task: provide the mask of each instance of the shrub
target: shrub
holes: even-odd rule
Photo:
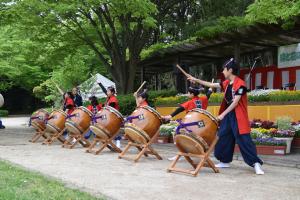
[[[8,110],[0,110],[0,117],[4,117],[8,116],[9,113]]]
[[[300,91],[275,91],[277,92],[273,92],[269,94],[269,100],[273,102],[278,102],[295,101],[299,101],[300,99]]]

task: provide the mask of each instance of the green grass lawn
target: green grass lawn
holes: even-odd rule
[[[0,200],[63,200],[88,200],[105,199],[103,198],[96,198],[92,196],[87,193],[74,189],[67,188],[64,184],[54,179],[45,177],[41,174],[24,170],[20,167],[16,166],[4,161],[0,161]]]

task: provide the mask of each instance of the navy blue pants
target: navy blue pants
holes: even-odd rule
[[[256,147],[251,138],[250,134],[246,134],[240,135],[239,133],[235,111],[231,111],[231,112],[227,114],[221,122],[219,131],[218,132],[219,139],[215,147],[214,153],[216,158],[220,161],[224,163],[228,163],[232,162],[235,144],[237,143],[239,147],[244,160],[249,166],[253,167],[255,163],[263,164],[262,160],[257,156]]]
[[[90,130],[85,134],[84,138],[87,139],[89,139],[91,135],[94,135],[95,138],[95,134]]]
[[[5,128],[5,127],[2,123],[1,118],[0,120],[0,128]]]

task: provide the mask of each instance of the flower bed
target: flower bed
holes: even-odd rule
[[[300,123],[291,123],[291,118],[286,116],[282,117],[279,117],[276,122],[276,123],[269,121],[262,121],[258,119],[254,119],[254,120],[250,122],[251,126],[251,136],[256,144],[259,145],[277,146],[282,144],[283,143],[285,144],[286,148],[285,152],[290,154],[291,145],[294,138],[296,134],[300,132]],[[273,143],[278,140],[278,144]],[[297,140],[296,145],[298,144]]]
[[[273,102],[273,103],[282,102],[299,102],[300,100],[300,91],[292,91],[272,90],[255,90],[248,93],[248,99],[250,103],[252,103],[265,102],[269,104]],[[169,106],[176,105],[185,101],[188,99],[186,96],[178,95],[174,96],[168,97],[160,97],[156,98],[155,102],[155,106],[164,106],[168,105]],[[213,93],[209,99],[209,103],[216,103],[220,104],[223,98],[224,93]]]

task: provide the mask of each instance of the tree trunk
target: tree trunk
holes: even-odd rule
[[[119,66],[115,68],[113,69],[115,70],[110,70],[110,72],[112,75],[113,80],[116,84],[117,90],[119,94],[125,94],[132,93],[134,90],[134,83],[136,72],[138,60],[134,60],[132,61],[128,61],[125,66]]]

